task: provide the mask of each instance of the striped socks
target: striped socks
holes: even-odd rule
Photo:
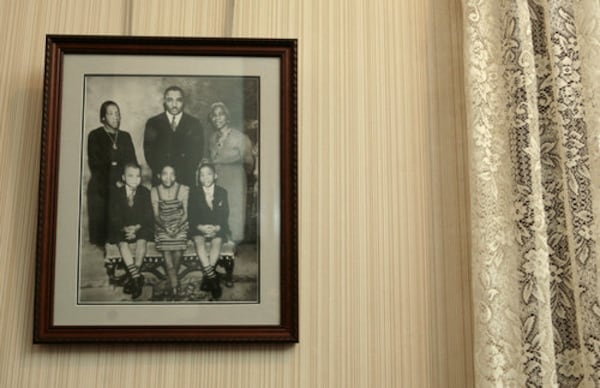
[[[201,288],[204,291],[210,291],[212,296],[213,300],[220,298],[222,294],[222,290],[219,284],[219,281],[216,274],[215,269],[211,264],[202,268],[205,276],[202,283]]]
[[[216,277],[216,273],[214,268],[212,265],[208,265],[203,267],[203,271],[207,279],[213,279]]]
[[[141,276],[139,270],[135,264],[130,264],[132,265],[127,265],[127,269],[132,278],[136,278]]]

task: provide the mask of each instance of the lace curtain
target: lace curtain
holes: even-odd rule
[[[470,135],[473,256],[472,269],[475,318],[475,368],[477,387],[600,387],[600,22],[599,0],[568,1],[564,0],[463,0],[464,7],[468,118]]]

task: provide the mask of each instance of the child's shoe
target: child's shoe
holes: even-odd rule
[[[132,294],[132,299],[136,299],[142,294],[144,282],[144,277],[140,275],[140,276],[133,279],[134,287],[133,285]]]
[[[218,277],[214,277],[216,278],[210,279],[210,284],[211,288],[210,289],[213,299],[218,299],[222,296],[222,291],[221,287],[219,283]]]
[[[210,279],[209,279],[205,276],[203,276],[200,287],[200,290],[207,292],[211,290],[211,286]]]
[[[123,286],[123,293],[128,294],[132,294],[135,287],[135,283],[134,279],[129,276],[128,277],[125,281],[125,282]]]

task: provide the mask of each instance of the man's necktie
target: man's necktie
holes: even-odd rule
[[[176,121],[176,116],[173,116],[171,123],[171,127],[173,131],[175,131],[177,126]]]
[[[127,200],[128,204],[129,207],[133,207],[134,203],[135,190],[129,196],[127,196]]]

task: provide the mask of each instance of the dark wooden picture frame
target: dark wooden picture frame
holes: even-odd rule
[[[297,120],[297,41],[293,39],[242,39],[48,35],[46,43],[46,52],[40,174],[35,304],[34,343],[149,342],[214,342],[218,341],[249,342],[298,342],[298,307]],[[234,68],[251,68],[246,62],[256,61],[261,69],[260,61],[274,60],[279,71],[269,76],[278,89],[271,93],[272,99],[268,101],[260,94],[260,117],[278,117],[272,131],[261,135],[274,138],[272,150],[260,148],[261,165],[277,166],[271,178],[272,188],[261,180],[260,193],[275,189],[279,193],[274,204],[262,199],[259,213],[265,209],[276,215],[276,244],[261,235],[257,245],[270,244],[276,247],[267,258],[262,247],[260,253],[260,269],[266,271],[273,264],[272,286],[276,288],[274,303],[277,319],[268,323],[257,321],[247,324],[244,315],[249,308],[260,308],[261,300],[249,305],[232,303],[219,305],[216,311],[228,309],[228,314],[240,317],[237,321],[198,322],[178,318],[178,312],[201,315],[215,306],[210,303],[195,303],[146,305],[110,303],[79,306],[79,289],[57,290],[57,286],[63,287],[64,271],[78,274],[73,283],[79,285],[81,255],[77,255],[82,233],[65,232],[63,228],[74,210],[78,216],[70,223],[81,222],[81,206],[70,209],[71,203],[62,197],[75,195],[82,203],[84,158],[87,124],[80,118],[87,114],[80,87],[65,86],[68,79],[73,79],[76,85],[84,85],[81,74],[75,74],[65,68],[65,62],[81,57],[87,63],[94,62],[95,72],[107,77],[121,74],[110,66],[97,65],[96,59],[139,60],[139,68],[152,67],[153,82],[157,79],[206,77],[198,80],[209,84],[212,78],[222,76],[211,70],[219,67],[219,60],[239,62]],[[106,322],[122,313],[134,315],[143,310],[154,309],[155,314],[167,316],[165,321]],[[194,64],[186,69],[198,69],[192,76],[189,70],[167,73],[159,67],[198,60],[217,64],[207,68]],[[57,306],[63,303],[83,317],[84,324],[76,319],[57,319]],[[74,174],[66,168],[71,165],[78,165],[79,189],[65,183],[64,178]],[[96,308],[102,310],[97,321],[86,321],[85,315]],[[261,77],[250,72],[238,76]],[[71,120],[65,113],[79,117]]]

